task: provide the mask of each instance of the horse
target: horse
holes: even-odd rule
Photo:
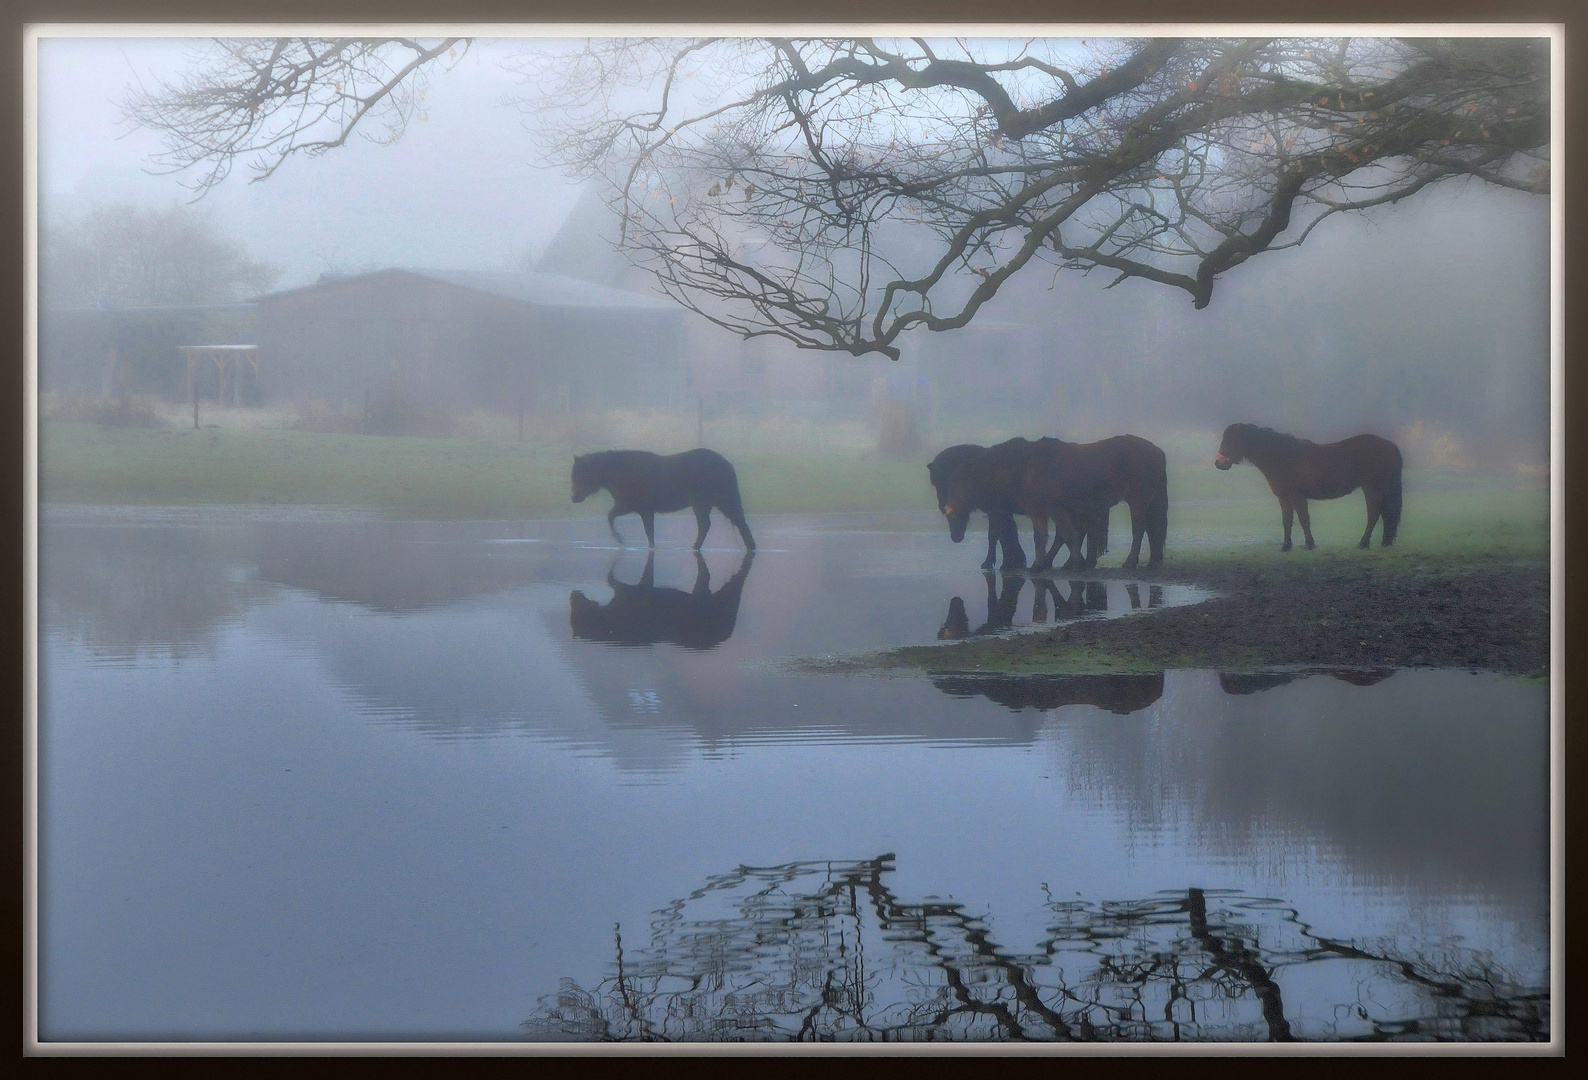
[[[1003,570],[1008,571],[1023,569],[1027,563],[1012,520],[1015,512],[1026,513],[1019,500],[1020,487],[1027,460],[1036,444],[1024,438],[1016,437],[967,457],[938,488],[940,509],[948,521],[953,542],[963,541],[970,513],[983,508],[992,520],[1008,520],[1007,535],[1013,543],[1005,542]],[[1039,531],[1034,520],[1033,540],[1039,555],[1047,548],[1046,520]],[[986,562],[982,568],[991,569],[991,562]]]
[[[1124,501],[1130,509],[1133,543],[1122,569],[1136,569],[1144,536],[1149,544],[1148,569],[1161,565],[1166,534],[1168,505],[1166,456],[1161,449],[1146,439],[1127,434],[1081,445],[1047,437],[1037,441],[1029,458],[1019,499],[1036,524],[1054,520],[1056,537],[1052,550],[1042,554],[1033,570],[1041,573],[1050,567],[1068,535],[1072,554],[1064,568],[1094,568],[1100,551],[1106,550],[1108,510],[1118,502]],[[1088,549],[1083,560],[1077,536],[1085,536]]]
[[[614,497],[607,518],[611,533],[622,545],[627,546],[615,527],[615,517],[631,513],[640,515],[650,547],[654,547],[654,514],[692,508],[698,521],[698,534],[692,549],[699,551],[710,527],[710,510],[719,509],[739,531],[747,551],[754,551],[755,543],[744,514],[734,467],[717,452],[702,448],[665,456],[638,450],[616,450],[596,452],[576,457],[572,469],[572,501],[578,503],[605,487]]]
[[[1003,544],[1006,567],[1024,566],[1026,561],[1018,536],[1011,507],[1001,506],[974,506],[973,510],[979,509],[988,514],[988,540],[987,555],[981,568],[986,571],[995,567],[998,545]],[[984,453],[987,448],[976,444],[959,444],[942,450],[928,465],[929,479],[937,494],[940,513],[945,510],[945,490],[949,477],[972,458]]]
[[[710,591],[710,574],[703,557],[696,552],[697,572],[692,592],[671,588],[657,588],[654,584],[654,553],[649,554],[639,583],[621,583],[610,570],[606,581],[614,593],[612,600],[603,606],[576,589],[570,595],[570,627],[574,638],[620,645],[643,645],[669,643],[696,650],[707,650],[727,640],[734,631],[743,587],[754,558],[753,551],[747,550],[736,573],[716,594]]]
[[[1357,546],[1368,549],[1373,530],[1383,516],[1382,546],[1391,546],[1398,532],[1402,510],[1402,454],[1393,442],[1372,434],[1361,434],[1334,443],[1320,444],[1257,425],[1238,423],[1226,428],[1214,464],[1223,472],[1244,460],[1250,460],[1261,472],[1281,505],[1284,537],[1282,551],[1292,550],[1292,518],[1299,517],[1308,550],[1315,548],[1307,504],[1308,499],[1335,499],[1361,488],[1366,502],[1367,526]]]

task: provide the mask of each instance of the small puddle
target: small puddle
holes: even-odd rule
[[[974,627],[969,605],[961,596],[953,596],[936,637],[940,640],[959,640],[971,637],[1026,632],[1048,628],[1054,624],[1086,618],[1104,618],[1198,603],[1214,595],[1207,590],[1191,584],[1073,578],[1061,579],[1010,574],[1002,577],[986,572],[985,615]],[[1029,596],[1028,608],[1022,609],[1022,598]]]

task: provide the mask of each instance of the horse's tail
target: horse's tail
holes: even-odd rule
[[[718,506],[740,533],[747,551],[755,551],[756,545],[746,520],[736,474],[730,463],[724,462],[728,467],[727,483],[721,493]]]
[[[1398,452],[1391,477],[1390,476],[1382,507],[1383,528],[1382,533],[1382,544],[1387,546],[1393,543],[1398,532],[1403,506],[1402,479],[1402,465]]]
[[[1161,449],[1154,447],[1158,452],[1152,479],[1152,490],[1147,514],[1146,530],[1149,547],[1149,565],[1158,563],[1162,558],[1166,541],[1169,500],[1167,478],[1167,460]]]

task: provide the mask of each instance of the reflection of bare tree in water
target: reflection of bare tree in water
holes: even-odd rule
[[[649,945],[635,950],[617,933],[614,972],[589,991],[568,980],[524,1026],[535,1039],[614,1041],[901,1041],[996,1040],[1121,1041],[1356,1039],[1379,1040],[1547,1040],[1548,991],[1522,986],[1482,954],[1452,946],[1406,954],[1395,942],[1362,947],[1317,936],[1290,907],[1277,901],[1195,888],[1136,901],[1097,903],[1048,900],[1052,921],[1037,948],[1020,954],[995,943],[989,925],[954,901],[901,902],[883,880],[894,867],[888,855],[864,862],[805,862],[725,873],[657,914]],[[1286,977],[1290,968],[1326,965],[1315,977]]]

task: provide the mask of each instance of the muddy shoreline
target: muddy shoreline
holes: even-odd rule
[[[1176,668],[1212,668],[1233,671],[1325,666],[1343,668],[1462,668],[1536,677],[1548,675],[1550,618],[1549,569],[1545,563],[1471,557],[1406,565],[1361,565],[1344,559],[1255,568],[1214,564],[1161,574],[1161,580],[1197,584],[1218,594],[1202,603],[1113,619],[1078,620],[1045,631],[959,642],[949,646],[899,649],[885,655],[881,666],[922,668],[934,672],[1098,672]],[[1099,571],[1087,577],[1119,577],[1119,572]]]

